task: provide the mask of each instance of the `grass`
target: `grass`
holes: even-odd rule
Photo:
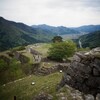
[[[60,93],[56,91],[56,87],[57,85],[60,81],[62,77],[62,73],[57,72],[46,76],[41,76],[31,75],[31,77],[28,76],[26,77],[22,80],[10,83],[11,84],[7,84],[4,86],[0,86],[0,100],[13,100],[14,96],[18,97],[17,98],[17,100],[32,100],[32,98],[35,98],[33,97],[43,91],[49,94],[53,95],[54,99],[52,100],[58,100],[59,97],[55,94],[59,94]],[[34,45],[29,45],[29,47],[33,47],[36,50],[43,54],[43,59],[45,56],[46,58],[48,54],[47,53],[50,46],[50,44],[42,43],[40,44],[35,45],[33,44]],[[22,52],[22,54],[30,58],[30,63],[34,63],[33,58],[31,54],[25,50],[20,51],[18,52]],[[42,64],[41,65],[45,67],[49,68],[55,64],[57,63],[55,62],[50,61],[48,62],[42,62]],[[65,92],[66,90],[66,95],[67,93],[68,95],[67,90],[62,89],[61,92]],[[32,82],[35,82],[35,85],[31,85]],[[6,54],[7,56],[6,52],[2,52],[1,54]],[[67,99],[70,100],[72,99]]]
[[[5,86],[1,86],[0,89],[1,93],[0,94],[0,100],[13,100],[13,97],[16,96],[17,98],[17,100],[32,100],[32,99],[34,96],[42,91],[46,92],[47,93],[52,94],[54,96],[54,100],[57,100],[55,94],[56,96],[56,87],[59,82],[60,82],[62,75],[63,74],[56,72],[58,73],[54,73],[46,76],[38,76],[32,75],[30,78],[29,76],[22,80],[9,84],[8,84]],[[31,84],[34,80],[35,84],[36,85],[31,85]]]
[[[34,63],[33,55],[25,50],[23,50],[19,52],[21,53],[30,59],[30,63],[29,61],[30,64]]]
[[[48,54],[47,55],[48,49],[52,46],[48,43],[42,43],[40,44],[36,44],[38,45],[34,47],[34,49],[43,54],[43,55],[45,58]]]
[[[37,51],[41,53],[43,58],[47,57],[48,53],[47,53],[49,48],[50,48],[51,45],[48,43],[39,43],[31,45],[27,46],[30,47],[31,47]],[[27,51],[25,50],[21,50],[23,51],[18,51],[20,52],[24,55],[28,57],[29,59],[30,57],[30,63],[34,63],[34,60],[32,54],[31,54]]]
[[[36,50],[41,53],[42,53],[43,58],[46,57],[47,57],[48,53],[47,54],[49,47],[50,49],[51,44],[50,46],[50,43],[36,43],[38,44],[28,45],[28,47],[34,47],[32,48]],[[30,58],[30,63],[33,63],[34,61],[32,54],[31,55],[28,51],[24,50],[19,50],[21,51],[17,51],[19,52],[26,56]],[[8,51],[9,53],[9,50],[2,52],[0,52],[0,55],[4,55],[8,57],[9,57],[7,54]],[[17,47],[13,49],[19,48]]]

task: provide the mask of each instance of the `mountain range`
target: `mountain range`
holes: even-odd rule
[[[79,34],[80,32],[74,29],[68,28],[63,26],[59,26],[57,27],[51,26],[44,24],[40,25],[32,25],[31,27],[35,28],[36,29],[40,29],[51,33],[56,35],[60,35],[71,34]]]
[[[70,28],[62,26],[58,26],[58,27],[46,25],[45,24],[39,25],[35,25],[29,26],[23,23],[19,23],[12,21],[7,20],[2,17],[0,17],[0,51],[6,50],[10,48],[16,47],[17,46],[26,45],[34,43],[43,42],[50,42],[54,36],[59,35],[75,34],[81,34],[85,32],[86,33],[87,33],[100,30],[100,25],[95,25],[83,26],[74,28]]]
[[[84,25],[86,26],[82,26],[74,28],[73,29],[77,31],[87,33],[94,32],[100,30],[100,25]]]

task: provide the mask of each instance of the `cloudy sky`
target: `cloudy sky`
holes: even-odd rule
[[[100,0],[0,0],[0,16],[1,16],[7,19],[19,22],[22,22],[29,25],[38,24],[46,24],[56,26],[61,26],[61,25],[70,27],[74,26],[78,26],[92,24],[100,24]]]

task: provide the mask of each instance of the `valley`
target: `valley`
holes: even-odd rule
[[[0,18],[0,100],[55,100],[89,100],[88,98],[89,96],[90,100],[94,100],[96,99],[94,98],[99,98],[99,89],[95,89],[99,87],[99,82],[100,80],[98,79],[100,72],[99,73],[100,59],[100,29],[99,25],[91,25],[72,28],[70,28],[62,26],[50,26],[45,24],[41,25],[35,25],[29,26],[22,23],[15,22],[13,21],[9,21],[1,17]],[[94,79],[95,76],[96,78],[96,84],[89,79]],[[87,89],[88,93],[84,90]],[[86,67],[86,70],[84,70],[84,67]]]
[[[0,100],[100,100],[100,0],[0,0]]]
[[[50,26],[45,24],[39,25],[35,25],[29,26],[23,23],[16,22],[12,21],[10,21],[2,17],[0,17],[0,51],[2,51],[13,48],[14,47],[21,46],[25,45],[24,46],[35,43],[44,43],[51,42],[54,36],[60,35],[61,36],[66,40],[67,39],[75,39],[79,38],[79,37],[89,33],[91,33],[95,31],[99,31],[100,29],[100,25],[90,25],[78,27],[72,28],[63,26],[59,26],[55,27],[56,26]]]

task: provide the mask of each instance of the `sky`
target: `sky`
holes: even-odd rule
[[[58,26],[76,27],[78,26],[87,25],[93,24],[92,25],[100,24],[100,0],[0,0],[0,16],[4,17],[6,19],[18,22],[22,22],[28,25],[49,24],[47,25]]]

